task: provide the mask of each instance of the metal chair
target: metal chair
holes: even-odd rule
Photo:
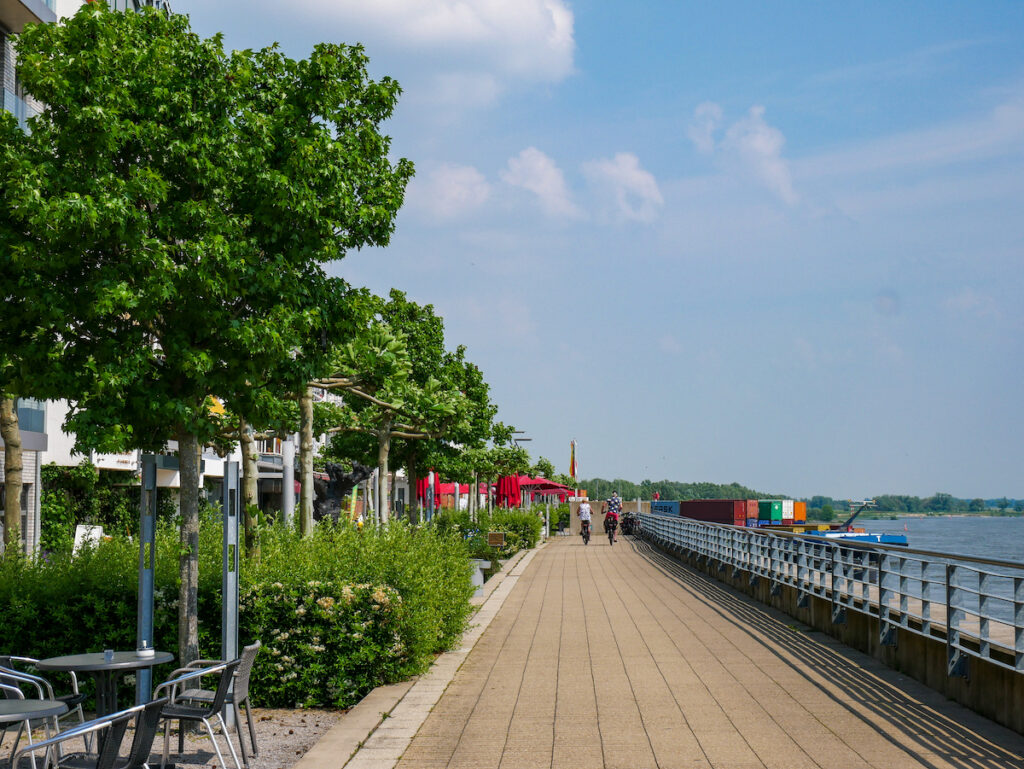
[[[230,704],[234,711],[235,723],[242,755],[243,766],[249,767],[249,758],[245,742],[242,736],[240,706],[244,704],[253,757],[259,756],[249,693],[249,680],[256,656],[261,646],[261,642],[257,640],[254,644],[244,647],[238,660],[239,665],[235,672],[231,688],[228,693],[226,704]],[[216,694],[212,689],[190,688],[181,692],[178,699],[204,703],[212,702]],[[173,673],[171,677],[209,665],[223,664],[224,660],[196,660]],[[179,753],[183,747],[179,735]]]
[[[215,717],[219,720],[224,737],[227,743],[237,769],[242,769],[221,712],[225,705],[234,673],[240,663],[240,659],[192,671],[168,680],[156,688],[155,696],[166,689],[170,700],[161,710],[160,717],[166,721],[177,720],[179,732],[179,753],[183,751],[183,723],[187,721],[202,722],[205,726],[219,760],[219,765],[224,768],[225,764],[220,748],[217,743],[210,719]],[[219,675],[219,681],[211,702],[199,704],[182,696],[188,685],[199,683],[200,677],[209,675]],[[169,752],[169,740],[170,728],[168,723],[164,730],[164,745],[161,767],[166,766]]]
[[[67,704],[67,700],[54,697],[52,688],[48,681],[40,677],[17,670],[11,667],[0,665],[0,688],[6,699],[25,699],[23,687],[34,688],[39,700],[51,700]],[[46,733],[48,737],[60,730],[59,716],[52,716],[52,733],[50,729],[50,717],[43,719],[29,719],[19,722],[12,750],[12,760],[23,733],[26,734],[30,745],[32,744],[32,723],[41,721],[46,724]],[[4,725],[0,735],[0,741],[6,734],[8,726]],[[31,757],[32,768],[35,769],[34,753]],[[0,660],[10,660],[10,657],[0,657]],[[80,700],[78,710],[81,715]],[[84,717],[79,721],[84,723]]]
[[[149,769],[149,760],[156,734],[162,721],[161,712],[163,707],[169,701],[165,696],[142,705],[127,709],[115,715],[126,714],[135,716],[135,727],[132,744],[126,757],[115,756],[114,765],[109,769]],[[58,764],[61,769],[91,769],[96,765],[97,755],[88,753],[74,753],[59,759]]]
[[[16,665],[34,665],[38,660],[34,658],[12,655],[0,655],[0,681],[4,679],[3,669],[18,674],[24,683],[29,683],[37,688],[40,693],[40,698],[56,699],[68,705],[68,711],[66,715],[77,714],[79,724],[85,723],[82,705],[87,696],[79,691],[78,680],[74,671],[69,671],[72,688],[72,693],[55,696],[53,688],[46,678],[17,669]],[[42,693],[45,687],[46,694]]]
[[[28,745],[15,753],[11,761],[11,769],[19,769],[22,759],[27,755],[29,759],[28,765],[35,766],[35,753],[42,749],[44,753],[44,767],[55,767],[61,769],[115,769],[122,742],[129,723],[134,714],[145,706],[141,706],[105,716],[68,729],[44,740]],[[86,740],[99,735],[98,753],[78,753],[62,754],[60,748],[67,741],[78,739]]]

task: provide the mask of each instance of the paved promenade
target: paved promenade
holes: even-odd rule
[[[822,767],[896,769],[900,767],[1024,767],[1024,738],[976,715],[821,634],[809,631],[707,578],[682,568],[641,543],[621,541],[612,548],[599,536],[586,548],[577,537],[554,538],[532,559],[398,762],[399,769],[546,767],[777,768]]]

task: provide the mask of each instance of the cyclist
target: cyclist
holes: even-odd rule
[[[614,544],[621,511],[621,500],[618,495],[614,490],[612,496],[602,504],[602,511],[605,515],[604,524],[605,528],[609,535],[610,544]]]
[[[580,503],[577,514],[581,522],[581,532],[585,545],[589,543],[592,512],[589,504],[586,500]]]

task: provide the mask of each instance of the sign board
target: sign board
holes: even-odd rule
[[[493,547],[503,547],[505,544],[505,532],[488,532],[487,539],[488,546]]]

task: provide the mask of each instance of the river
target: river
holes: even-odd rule
[[[857,520],[854,526],[862,526],[868,531],[890,533],[905,533],[908,538],[908,546],[912,548],[959,555],[1010,561],[1024,564],[1024,517],[989,517],[985,516],[957,517],[930,516],[926,517],[903,517],[893,520]]]

